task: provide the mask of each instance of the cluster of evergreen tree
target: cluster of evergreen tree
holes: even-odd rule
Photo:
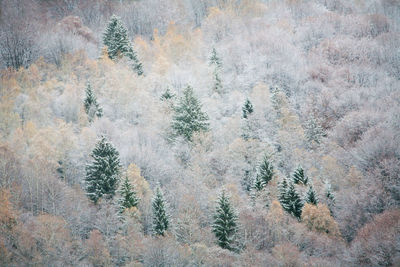
[[[103,35],[103,43],[107,48],[109,58],[114,60],[118,58],[124,57],[128,58],[131,64],[134,71],[139,75],[143,75],[143,69],[142,64],[138,59],[135,51],[134,51],[132,43],[129,40],[126,27],[123,24],[120,18],[114,15],[113,15],[110,20]]]
[[[278,191],[279,189],[279,200],[283,209],[297,218],[300,219],[302,211],[303,206],[306,202],[313,205],[317,205],[319,202],[318,196],[315,190],[311,181],[304,173],[304,168],[298,167],[295,171],[291,178],[284,178],[279,184]],[[326,183],[326,188],[325,195],[328,203],[328,207],[333,207],[334,203],[334,196],[330,187],[330,183]],[[296,189],[295,184],[306,186],[308,186],[308,190],[307,190],[302,198]]]

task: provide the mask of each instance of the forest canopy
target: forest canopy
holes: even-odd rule
[[[400,261],[400,3],[395,0],[110,0],[2,0],[0,4],[0,266],[399,266]]]

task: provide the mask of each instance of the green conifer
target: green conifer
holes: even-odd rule
[[[129,181],[128,177],[125,177],[120,189],[120,193],[121,197],[119,201],[120,209],[121,213],[125,211],[127,209],[129,209],[138,205],[140,199],[137,196],[137,194],[134,188]]]
[[[214,215],[214,222],[212,226],[212,230],[216,237],[218,241],[218,245],[222,248],[230,250],[234,250],[234,245],[236,238],[236,234],[238,230],[237,219],[236,211],[235,211],[230,202],[229,197],[225,193],[225,191],[222,191],[217,202],[216,211]]]
[[[103,111],[102,109],[97,102],[97,100],[96,96],[95,96],[90,83],[87,83],[86,92],[86,96],[84,101],[84,105],[85,111],[88,116],[89,123],[90,122],[92,122],[95,116],[100,117],[102,117],[103,113]]]
[[[161,235],[163,236],[168,229],[169,227],[169,216],[167,212],[167,204],[162,191],[160,187],[158,186],[157,185],[156,193],[152,201],[153,223],[153,234],[156,235]]]
[[[307,185],[308,183],[308,177],[305,175],[304,170],[300,165],[295,171],[293,174],[292,179],[295,184],[300,184]]]
[[[265,185],[267,185],[272,179],[274,175],[274,170],[273,166],[269,160],[268,156],[266,155],[264,155],[263,159],[259,167],[258,172],[258,176],[263,180]]]
[[[110,20],[103,35],[103,45],[107,46],[107,50],[109,58],[114,60],[120,58],[124,56],[128,58],[131,63],[133,69],[138,75],[142,75],[143,73],[142,65],[139,61],[131,43],[129,40],[126,27],[123,25],[121,20],[118,16],[113,15]]]
[[[189,86],[184,90],[183,95],[178,104],[174,109],[175,113],[173,117],[172,128],[176,136],[180,136],[184,137],[187,141],[191,141],[192,137],[195,132],[208,131],[209,127],[208,118],[207,114],[202,111],[200,103],[194,95],[193,88]]]
[[[295,188],[294,183],[290,181],[287,186],[287,187],[286,191],[282,197],[281,205],[283,209],[297,218],[300,219],[302,211],[303,204],[301,199],[298,193]]]
[[[249,99],[247,98],[245,102],[243,107],[242,108],[242,117],[246,119],[247,119],[250,114],[254,112],[253,106]]]
[[[86,166],[86,175],[85,179],[87,195],[93,202],[97,203],[98,199],[104,196],[107,198],[112,198],[115,194],[119,181],[120,168],[121,168],[118,151],[103,137],[96,145],[91,155],[93,159],[92,163]]]
[[[309,188],[305,195],[304,201],[307,203],[315,205],[317,205],[319,201],[316,193],[311,183],[309,187]]]

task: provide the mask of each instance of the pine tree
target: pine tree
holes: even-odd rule
[[[253,189],[255,189],[257,191],[261,191],[265,186],[266,185],[264,180],[262,179],[260,175],[256,175],[255,179],[254,180]]]
[[[266,186],[271,180],[272,179],[274,174],[274,170],[273,166],[270,162],[268,156],[264,155],[263,159],[260,165],[258,170],[258,174],[263,181]]]
[[[202,111],[200,103],[194,95],[193,89],[189,86],[184,90],[183,95],[178,104],[174,109],[175,113],[173,117],[172,128],[174,131],[176,136],[180,136],[184,137],[187,141],[191,141],[194,133],[202,131],[208,131],[209,127],[208,118],[207,114]]]
[[[119,201],[120,209],[121,213],[125,211],[127,209],[129,209],[138,205],[140,199],[137,196],[137,194],[134,188],[129,181],[128,177],[125,177],[120,189],[120,193],[121,197]]]
[[[245,102],[243,107],[242,108],[242,117],[246,119],[249,117],[247,116],[254,112],[253,106],[249,99],[247,98]]]
[[[90,122],[92,122],[95,116],[100,117],[102,117],[103,113],[102,109],[97,102],[97,98],[95,96],[90,83],[88,83],[86,89],[86,97],[84,101],[84,105],[85,111],[88,116],[89,123]]]
[[[167,88],[165,92],[161,95],[160,99],[164,101],[165,100],[171,99],[175,97],[175,95],[171,92],[169,88]]]
[[[280,183],[278,185],[278,193],[279,191],[278,200],[280,201],[281,205],[286,201],[286,195],[288,187],[288,182],[285,176]]]
[[[91,155],[93,159],[92,163],[86,166],[86,175],[85,179],[87,194],[90,199],[97,204],[98,199],[105,195],[108,198],[112,198],[115,194],[116,190],[118,186],[120,170],[121,167],[119,158],[119,154],[117,150],[103,137],[96,145]]]
[[[153,234],[156,235],[161,235],[163,236],[168,229],[169,225],[169,216],[167,212],[167,204],[164,198],[163,192],[162,191],[158,185],[157,187],[155,196],[152,201],[153,221]]]
[[[127,31],[120,18],[114,15],[113,15],[110,20],[103,35],[103,42],[106,47],[107,45],[107,50],[109,58],[113,60],[124,56],[128,58],[132,64],[132,68],[136,71],[138,75],[143,75],[142,65],[139,61],[131,43],[128,38]]]
[[[326,136],[325,135],[324,131],[319,122],[313,115],[306,121],[305,126],[305,136],[309,144],[311,145],[315,143],[316,144],[320,144],[322,137]]]
[[[296,190],[293,182],[289,182],[287,186],[287,189],[282,198],[282,200],[281,204],[283,209],[297,218],[300,218],[303,205],[302,201],[297,191]]]
[[[299,183],[306,185],[308,184],[308,177],[304,175],[304,170],[300,165],[295,171],[292,179],[295,184],[301,184]]]
[[[213,48],[210,59],[210,63],[208,64],[213,65],[215,65],[216,68],[222,68],[222,64],[221,60],[218,56],[215,48]]]
[[[215,67],[213,74],[214,78],[214,85],[213,90],[218,93],[221,93],[222,89],[222,81],[220,77],[220,72],[222,67],[222,63],[220,58],[219,58],[215,49],[214,47],[210,58],[210,65],[214,65]]]
[[[305,195],[304,200],[304,202],[315,205],[317,205],[319,201],[316,193],[311,183],[309,187],[309,188]]]
[[[212,226],[212,230],[218,240],[218,245],[222,248],[230,250],[234,250],[234,244],[238,228],[237,221],[237,216],[235,211],[230,202],[229,197],[225,193],[223,190],[217,202],[216,211],[214,215],[214,222]]]
[[[222,81],[219,75],[219,71],[216,69],[213,74],[214,76],[214,85],[213,90],[218,93],[221,93],[222,89]]]

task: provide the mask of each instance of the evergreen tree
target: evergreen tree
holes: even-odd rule
[[[120,193],[121,197],[119,201],[120,209],[121,213],[130,208],[135,207],[138,205],[140,199],[137,196],[137,194],[134,188],[129,181],[128,177],[125,177],[120,189]]]
[[[95,96],[90,83],[88,83],[86,89],[86,97],[84,101],[84,105],[85,111],[88,116],[89,123],[90,122],[92,122],[95,116],[100,117],[102,117],[103,113],[102,109],[97,102],[97,98]]]
[[[278,184],[278,189],[279,193],[278,198],[282,206],[282,203],[286,202],[286,195],[288,187],[288,182],[285,176],[282,181]]]
[[[103,35],[103,42],[106,47],[107,45],[107,50],[109,58],[113,60],[124,56],[128,58],[132,64],[132,68],[136,71],[138,75],[143,75],[142,65],[139,61],[131,43],[128,38],[127,31],[120,18],[114,15],[113,15],[110,20]]]
[[[207,114],[202,111],[200,103],[194,95],[193,89],[189,86],[184,90],[183,95],[178,104],[174,109],[175,113],[173,117],[172,128],[177,136],[183,136],[187,141],[191,141],[194,133],[202,131],[208,131],[209,127],[208,118]]]
[[[274,174],[274,170],[273,166],[270,162],[268,156],[264,155],[263,159],[259,167],[258,172],[258,177],[259,175],[262,181],[263,179],[264,184],[267,185],[271,179],[272,179]]]
[[[304,201],[307,203],[315,205],[317,205],[319,201],[316,193],[311,183],[309,187],[309,188],[305,195]]]
[[[283,209],[294,216],[299,219],[301,216],[302,209],[303,205],[302,201],[298,193],[295,188],[294,184],[292,181],[288,183],[286,191],[282,197],[281,205]]]
[[[210,58],[210,65],[214,65],[215,67],[213,74],[214,78],[214,85],[213,90],[218,93],[221,93],[222,89],[222,81],[220,77],[220,71],[222,67],[222,63],[220,58],[219,58],[215,49],[214,47]]]
[[[260,175],[256,175],[255,179],[254,180],[253,189],[255,189],[257,191],[261,191],[265,186],[266,185],[264,180],[262,179]]]
[[[165,92],[162,94],[160,99],[164,101],[165,100],[171,99],[176,96],[171,92],[169,88],[167,88]]]
[[[254,112],[253,106],[249,99],[247,98],[245,102],[243,107],[242,108],[242,117],[246,119],[249,117],[247,116]]]
[[[216,69],[213,74],[214,74],[214,85],[213,90],[218,93],[221,93],[222,89],[222,81],[220,77],[219,78],[219,73],[217,69]]]
[[[214,222],[212,226],[212,230],[218,240],[218,245],[222,248],[232,250],[234,250],[234,244],[238,228],[237,223],[237,216],[235,211],[230,202],[229,197],[225,193],[223,190],[217,202],[216,211],[214,215]]]
[[[97,204],[98,199],[105,195],[108,198],[112,198],[115,194],[116,190],[118,186],[120,170],[121,167],[119,158],[119,154],[117,150],[113,147],[111,143],[107,142],[104,136],[96,145],[91,155],[93,159],[92,163],[86,166],[86,175],[85,179],[87,194],[90,199]]]
[[[308,184],[308,177],[304,175],[304,170],[300,165],[295,171],[292,179],[295,184],[301,184],[299,183],[306,185]]]
[[[221,67],[222,69],[222,64],[221,60],[218,56],[215,48],[213,48],[212,51],[210,59],[210,63],[208,64],[213,65],[215,65],[215,67],[220,69]]]
[[[314,116],[312,116],[306,121],[305,126],[305,136],[309,144],[311,145],[315,143],[316,144],[320,144],[322,137],[326,135],[325,134],[324,131],[319,122]]]
[[[162,191],[158,185],[157,187],[155,196],[152,201],[153,221],[153,234],[156,235],[161,235],[163,236],[168,229],[169,225],[169,216],[167,212],[167,204],[164,198],[163,192]]]

